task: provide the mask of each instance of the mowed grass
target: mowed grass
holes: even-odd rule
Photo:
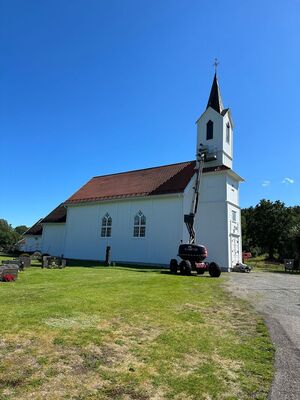
[[[21,274],[15,283],[0,283],[0,399],[48,400],[71,399],[96,399],[145,400],[174,399],[178,400],[201,399],[266,399],[273,372],[273,361],[274,351],[262,320],[245,303],[231,297],[222,287],[226,275],[217,280],[204,276],[187,277],[170,275],[157,270],[114,267],[70,267],[63,270],[48,270],[32,267]]]

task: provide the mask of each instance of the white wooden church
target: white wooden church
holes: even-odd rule
[[[168,265],[171,258],[176,258],[179,244],[188,240],[188,234],[184,221],[184,214],[189,214],[192,198],[193,186],[195,179],[195,159],[174,164],[108,175],[94,177],[70,197],[44,218],[40,220],[25,233],[20,245],[22,251],[39,251],[52,255],[75,259],[96,260],[104,260],[107,246],[111,246],[111,260],[117,263],[140,263],[152,265]],[[224,271],[229,271],[231,267],[241,260],[241,219],[239,203],[239,183],[244,180],[232,170],[233,153],[233,122],[230,110],[223,107],[218,81],[215,74],[206,110],[196,122],[197,128],[196,151],[200,144],[208,147],[209,151],[217,153],[217,159],[204,166],[200,189],[200,199],[195,225],[197,243],[205,245],[209,251],[207,261],[216,261]]]

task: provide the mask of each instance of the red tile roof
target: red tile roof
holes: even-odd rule
[[[89,181],[65,202],[61,204],[48,214],[45,218],[40,220],[24,233],[24,235],[42,235],[42,223],[65,223],[67,211],[64,205],[69,204],[124,198],[166,194],[179,193],[183,192],[195,172],[195,161],[189,161],[180,163],[151,168],[108,175],[95,177]],[[203,173],[214,172],[230,169],[225,166],[212,167],[204,168]]]
[[[157,195],[179,193],[183,192],[187,185],[190,181],[195,172],[195,160],[186,162],[139,170],[132,171],[108,175],[94,177],[83,186],[64,203],[67,204],[125,198]],[[221,167],[205,168],[203,172],[209,172],[228,168],[223,166]]]
[[[62,204],[61,204],[57,207],[46,216],[41,222],[44,223],[62,223],[66,222],[66,216],[67,212],[66,207]]]
[[[114,174],[95,177],[89,181],[66,201],[67,204],[74,203],[101,200],[135,197],[174,193],[179,193],[183,191],[194,173],[195,161],[187,162],[151,168]]]

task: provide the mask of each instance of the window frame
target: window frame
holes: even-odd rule
[[[100,237],[103,238],[108,238],[112,237],[112,218],[108,212],[102,217],[101,222],[101,226]]]
[[[226,143],[229,144],[230,144],[230,135],[231,127],[229,121],[226,125]]]
[[[232,222],[237,223],[237,211],[233,210],[232,209],[232,214],[231,219],[232,217]]]
[[[146,227],[147,219],[144,213],[140,210],[135,214],[133,221],[133,238],[138,239],[147,237],[146,236]]]
[[[213,139],[214,127],[214,122],[211,120],[209,120],[206,125],[206,140],[209,141],[207,140],[211,140]]]

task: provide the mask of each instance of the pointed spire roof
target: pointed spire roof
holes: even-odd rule
[[[219,86],[217,77],[217,73],[215,72],[210,94],[207,106],[208,107],[206,108],[211,107],[216,111],[221,114],[224,109]]]

